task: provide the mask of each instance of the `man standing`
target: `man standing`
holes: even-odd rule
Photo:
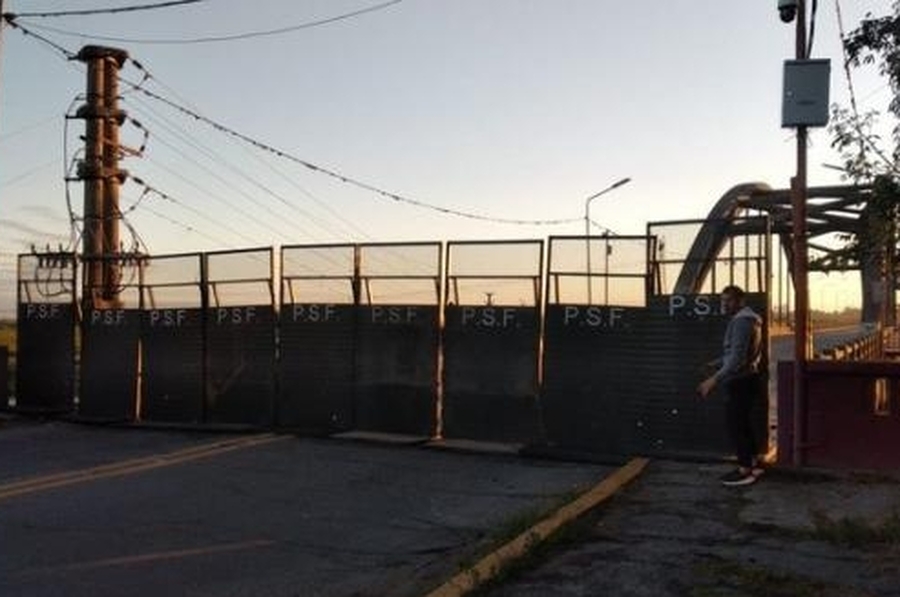
[[[760,451],[753,422],[753,416],[763,391],[762,358],[762,318],[746,305],[744,292],[739,286],[729,286],[722,290],[723,305],[727,314],[731,316],[724,337],[723,357],[710,364],[718,369],[698,386],[698,394],[705,399],[717,385],[724,383],[728,394],[726,411],[728,430],[734,445],[738,462],[738,469],[723,476],[721,480],[725,486],[739,486],[753,484],[762,472],[757,466],[756,458]]]

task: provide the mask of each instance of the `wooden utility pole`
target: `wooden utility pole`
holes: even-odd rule
[[[86,103],[77,110],[76,117],[85,120],[85,154],[78,170],[78,176],[84,182],[83,283],[83,299],[86,310],[113,303],[117,299],[120,269],[117,259],[120,252],[118,231],[120,215],[118,207],[118,187],[125,174],[118,167],[119,151],[118,128],[125,115],[118,108],[118,71],[128,57],[124,50],[99,46],[84,46],[75,58],[87,64]]]

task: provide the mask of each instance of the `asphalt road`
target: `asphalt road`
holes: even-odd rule
[[[432,449],[278,437],[264,443],[187,461],[157,462],[158,467],[110,477],[77,479],[73,484],[17,495],[3,489],[24,478],[194,447],[204,442],[222,442],[222,436],[80,427],[56,423],[41,426],[0,426],[0,595],[43,596],[321,596],[418,595],[457,571],[460,563],[484,548],[492,534],[512,520],[556,502],[563,495],[598,482],[610,469],[598,466],[527,460],[509,456],[464,454]]]

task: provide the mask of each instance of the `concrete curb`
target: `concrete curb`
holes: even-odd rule
[[[554,532],[605,501],[642,473],[650,460],[643,458],[635,458],[605,478],[593,488],[578,498],[562,507],[549,517],[536,524],[482,559],[474,565],[456,575],[426,595],[426,597],[461,597],[472,591],[485,582],[497,576],[506,566],[525,555],[535,545],[544,540]]]

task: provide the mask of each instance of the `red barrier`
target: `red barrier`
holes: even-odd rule
[[[900,363],[887,361],[863,362],[812,361],[808,363],[807,428],[805,464],[818,467],[893,470],[900,470],[900,401],[897,390],[900,386]],[[791,461],[793,437],[793,362],[780,362],[778,369],[778,436],[779,460],[786,464],[796,464]]]

